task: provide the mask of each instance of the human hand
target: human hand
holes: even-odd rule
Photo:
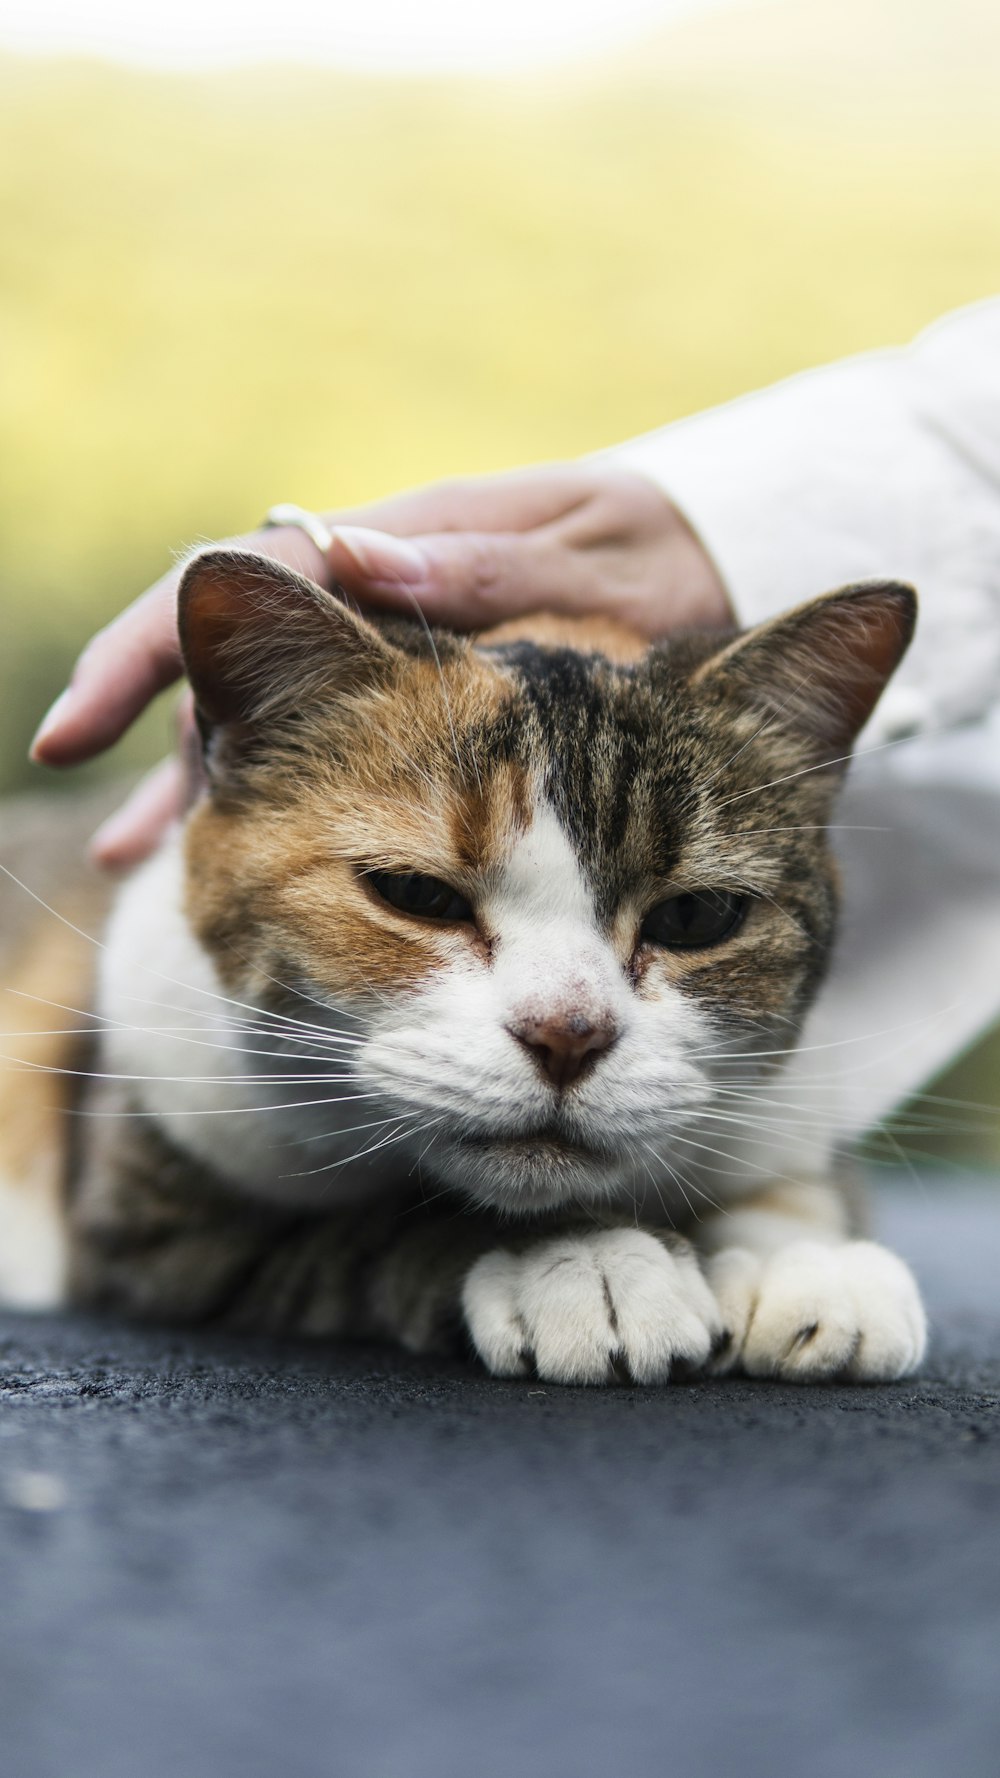
[[[31,745],[31,759],[46,766],[63,767],[81,763],[115,744],[157,694],[173,684],[183,672],[176,617],[177,592],[184,562],[169,571],[90,640],[75,665],[68,686],[44,717]],[[154,850],[167,827],[187,806],[201,783],[200,758],[190,696],[185,693],[177,709],[178,749],[141,780],[123,805],[104,822],[90,844],[95,862],[111,870],[134,865]],[[321,554],[301,531],[289,529],[268,529],[227,540],[231,546],[267,555],[310,577],[327,579]]]
[[[722,627],[733,620],[716,567],[684,519],[652,482],[637,473],[595,465],[547,465],[486,478],[437,484],[326,517],[334,539],[327,557],[296,529],[268,529],[232,540],[233,545],[271,556],[325,585],[338,584],[361,602],[407,611],[417,602],[429,621],[466,629],[482,629],[511,616],[540,609],[579,613],[608,612],[651,638],[685,627]],[[43,721],[33,744],[33,758],[50,766],[75,764],[111,746],[156,695],[183,672],[176,625],[176,595],[182,567],[168,573],[94,638],[79,659],[68,688]],[[97,861],[111,868],[132,864],[149,852],[186,801],[181,763],[170,760],[154,771],[94,838]]]
[[[683,627],[721,627],[733,621],[725,591],[710,557],[687,523],[656,485],[641,474],[601,466],[545,465],[480,479],[441,483],[381,502],[350,515],[330,515],[334,539],[328,562],[332,577],[358,598],[406,611],[416,598],[429,621],[458,629],[483,629],[510,617],[538,610],[609,614],[651,638]]]

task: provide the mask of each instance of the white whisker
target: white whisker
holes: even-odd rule
[[[347,1157],[300,1173],[284,1175],[289,1178],[310,1176],[335,1171],[345,1166],[351,1165],[398,1142],[422,1133],[429,1125],[418,1120],[416,1124],[412,1124],[412,1114],[394,1121],[404,1127],[396,1128],[380,1140],[364,1147]]]
[[[408,589],[404,589],[413,607],[414,612],[424,631],[432,651],[437,671],[454,754],[461,779],[465,782],[465,770],[461,756],[446,680],[434,636],[425,614],[415,595]],[[482,783],[475,755],[470,754],[479,792],[482,792]]]
[[[834,766],[892,748],[904,744],[911,737],[902,736],[866,749],[861,752],[854,751],[808,766],[722,800],[717,806],[720,810],[737,801],[818,771],[827,770]]]

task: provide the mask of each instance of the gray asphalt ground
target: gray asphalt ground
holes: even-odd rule
[[[920,1378],[894,1387],[801,1389],[737,1382],[595,1392],[490,1382],[470,1366],[417,1362],[380,1350],[305,1349],[62,1318],[0,1318],[0,1773],[9,1778],[471,1778],[769,1778],[788,1772],[818,1778],[997,1778],[1000,1751],[1000,1191],[955,1187],[884,1200],[880,1226],[919,1269],[936,1322],[933,1352]]]

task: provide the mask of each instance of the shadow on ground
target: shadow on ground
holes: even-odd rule
[[[895,1387],[800,1389],[736,1382],[594,1392],[488,1381],[470,1367],[429,1364],[374,1350],[329,1351],[135,1329],[80,1319],[0,1318],[0,1773],[12,1778],[482,1778],[769,1778],[783,1770],[820,1778],[994,1776],[1000,1732],[1000,1292],[1000,1193],[958,1188],[882,1202],[882,1227],[922,1273],[937,1329],[921,1378]]]

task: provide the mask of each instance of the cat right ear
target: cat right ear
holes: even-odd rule
[[[691,682],[731,698],[734,694],[747,707],[759,711],[771,729],[785,731],[792,743],[811,763],[841,767],[911,641],[918,608],[913,588],[895,581],[868,581],[823,595],[737,636],[700,666]]]
[[[203,735],[220,728],[245,741],[299,717],[304,709],[332,691],[358,690],[387,678],[399,654],[372,626],[333,595],[269,558],[232,550],[210,549],[193,558],[183,573],[178,596],[178,623],[182,652]]]

